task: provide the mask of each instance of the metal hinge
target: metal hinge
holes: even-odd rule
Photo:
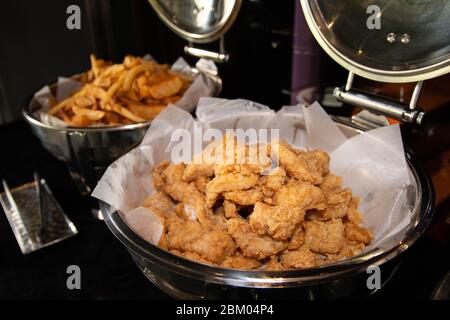
[[[369,112],[380,116],[384,116],[398,120],[402,122],[409,123],[421,124],[425,115],[425,113],[416,105],[422,89],[423,81],[418,82],[415,87],[409,104],[393,101],[388,99],[352,89],[354,77],[353,71],[349,73],[345,87],[341,88],[338,87],[334,89],[333,94],[337,99],[345,103],[360,107],[368,111],[363,114],[364,121],[371,121],[370,117],[367,116]],[[382,125],[383,121],[379,121],[380,117],[373,117],[377,120],[372,123],[373,127],[377,127]]]
[[[185,53],[199,58],[204,58],[212,60],[215,62],[219,63],[223,63],[228,61],[229,59],[229,54],[225,52],[225,50],[224,37],[222,36],[219,41],[219,52],[207,50],[195,47],[194,47],[193,43],[189,42],[190,43],[186,46],[184,48]]]

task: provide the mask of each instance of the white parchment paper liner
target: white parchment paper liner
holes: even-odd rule
[[[122,212],[125,219],[133,210],[141,205],[144,198],[154,192],[151,181],[151,172],[154,165],[164,160],[170,160],[170,154],[174,144],[170,136],[177,128],[184,128],[192,132],[198,127],[209,128],[216,128],[220,130],[241,128],[268,129],[280,129],[280,138],[297,147],[313,149],[318,148],[329,152],[331,157],[330,169],[332,173],[343,177],[345,187],[351,187],[354,195],[361,197],[360,210],[364,217],[364,225],[374,232],[374,240],[366,250],[376,246],[382,249],[386,239],[402,235],[411,221],[411,211],[407,203],[406,193],[410,180],[401,137],[398,125],[383,127],[363,133],[351,138],[345,137],[340,130],[317,102],[307,108],[299,106],[287,106],[276,112],[266,106],[246,100],[229,100],[213,98],[200,98],[196,112],[197,121],[191,114],[173,105],[166,108],[154,120],[140,145],[111,165],[98,183],[92,195]],[[143,219],[137,226],[141,229],[141,223],[146,223]]]
[[[36,92],[34,96],[42,107],[34,112],[34,117],[45,124],[58,128],[69,127],[66,123],[57,117],[49,115],[48,112],[50,109],[50,99],[55,98],[58,103],[71,95],[82,87],[84,84],[71,78],[59,77],[56,86],[56,96],[53,96],[49,86],[45,86]],[[189,112],[192,112],[197,104],[200,97],[207,97],[212,95],[214,91],[214,83],[208,78],[200,74],[199,76],[191,71],[191,66],[180,56],[171,67],[171,70],[184,74],[195,77],[193,82],[183,95],[180,100],[176,102],[177,106]],[[212,72],[217,71],[216,65],[211,61],[208,65]],[[203,65],[206,63],[200,59],[197,64]],[[150,55],[147,55],[143,58],[148,60],[152,59]]]

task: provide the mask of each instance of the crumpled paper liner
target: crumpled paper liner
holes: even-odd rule
[[[398,125],[388,126],[365,132],[350,138],[345,136],[317,102],[306,108],[302,106],[287,106],[276,112],[266,106],[246,100],[229,100],[214,98],[200,98],[196,112],[197,119],[187,112],[173,105],[166,108],[153,121],[141,144],[136,148],[112,164],[99,181],[92,195],[119,210],[124,218],[134,230],[148,241],[155,244],[159,238],[139,233],[143,225],[153,229],[155,234],[159,234],[160,228],[153,218],[148,221],[133,218],[135,211],[142,213],[141,205],[144,198],[156,191],[152,187],[151,172],[154,166],[164,160],[170,160],[170,154],[174,145],[170,135],[180,127],[192,132],[197,128],[217,128],[223,132],[227,129],[247,128],[262,129],[279,129],[279,137],[298,148],[321,149],[327,151],[331,156],[330,168],[332,173],[343,177],[343,185],[352,189],[355,196],[361,197],[360,210],[364,217],[364,225],[374,233],[374,240],[365,250],[369,250],[375,246],[382,248],[389,238],[400,236],[411,222],[411,210],[407,202],[407,191],[411,186],[408,167],[405,159],[402,141]]]
[[[53,97],[59,102],[65,99],[77,91],[83,86],[82,82],[70,78],[58,77],[56,88],[56,96],[53,96],[49,86],[45,86],[36,92],[34,97],[42,107],[33,113],[34,117],[43,123],[58,128],[64,128],[69,126],[65,122],[57,117],[48,114],[50,107],[50,101]],[[176,103],[177,106],[191,113],[197,104],[200,97],[211,96],[214,91],[214,83],[207,77],[193,73],[189,64],[180,56],[171,67],[171,70],[190,76],[195,77],[195,79],[180,99]],[[207,66],[211,72],[217,71],[216,65],[211,61]],[[200,59],[196,65],[205,65],[204,59]],[[154,59],[150,55],[145,55],[144,59],[150,60]]]

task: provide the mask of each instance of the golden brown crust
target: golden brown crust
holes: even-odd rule
[[[209,164],[199,161],[184,165],[164,162],[155,167],[153,174],[154,184],[158,192],[144,200],[143,205],[155,212],[164,222],[164,233],[158,245],[186,258],[223,267],[248,270],[261,269],[273,271],[315,267],[350,258],[360,253],[373,240],[370,231],[361,226],[363,216],[358,211],[359,198],[353,196],[351,190],[342,187],[342,178],[329,173],[329,156],[320,150],[300,151],[282,142],[270,144],[270,148],[259,148],[265,152],[274,151],[278,145],[279,167],[267,171],[266,163],[229,163]],[[202,157],[208,152],[221,156],[229,149],[228,143],[234,143],[237,149],[233,156],[237,159],[240,152],[248,160],[251,147],[237,143],[232,137],[226,137],[223,142],[211,144],[202,152]]]

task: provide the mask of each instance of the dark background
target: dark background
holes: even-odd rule
[[[26,256],[21,254],[4,214],[0,214],[0,299],[25,298],[29,299],[72,298],[106,299],[111,298],[168,298],[141,275],[123,246],[116,240],[103,223],[92,219],[90,212],[92,202],[87,198],[80,198],[64,166],[43,149],[21,118],[20,109],[30,95],[44,85],[54,82],[58,76],[68,76],[89,69],[89,53],[94,53],[100,58],[119,61],[127,54],[143,55],[148,52],[161,63],[171,63],[182,54],[186,41],[173,34],[160,20],[146,0],[39,0],[0,1],[0,125],[0,144],[2,148],[0,160],[0,178],[7,180],[11,188],[30,181],[34,170],[38,170],[47,180],[55,195],[80,231],[78,235],[61,243]],[[450,133],[448,105],[450,94],[448,77],[426,82],[419,104],[425,108],[429,116],[429,123],[420,128],[403,127],[405,141],[432,177],[436,188],[438,205],[434,221],[427,235],[404,254],[404,260],[393,281],[374,298],[429,298],[437,282],[449,268],[450,156]],[[292,74],[304,70],[293,70],[292,66],[295,1],[244,0],[238,18],[225,37],[225,46],[231,57],[229,63],[218,66],[224,86],[221,96],[227,98],[246,98],[277,108],[290,102]],[[318,56],[315,81],[321,88],[343,84],[347,73],[317,47],[313,50]],[[71,263],[82,267],[82,291],[68,291],[65,286],[66,268]],[[81,7],[81,30],[67,30],[66,25],[66,8],[73,3]],[[398,99],[399,85],[370,84],[377,91]],[[402,86],[404,92],[410,93],[412,86]],[[191,64],[195,59],[185,57]]]

